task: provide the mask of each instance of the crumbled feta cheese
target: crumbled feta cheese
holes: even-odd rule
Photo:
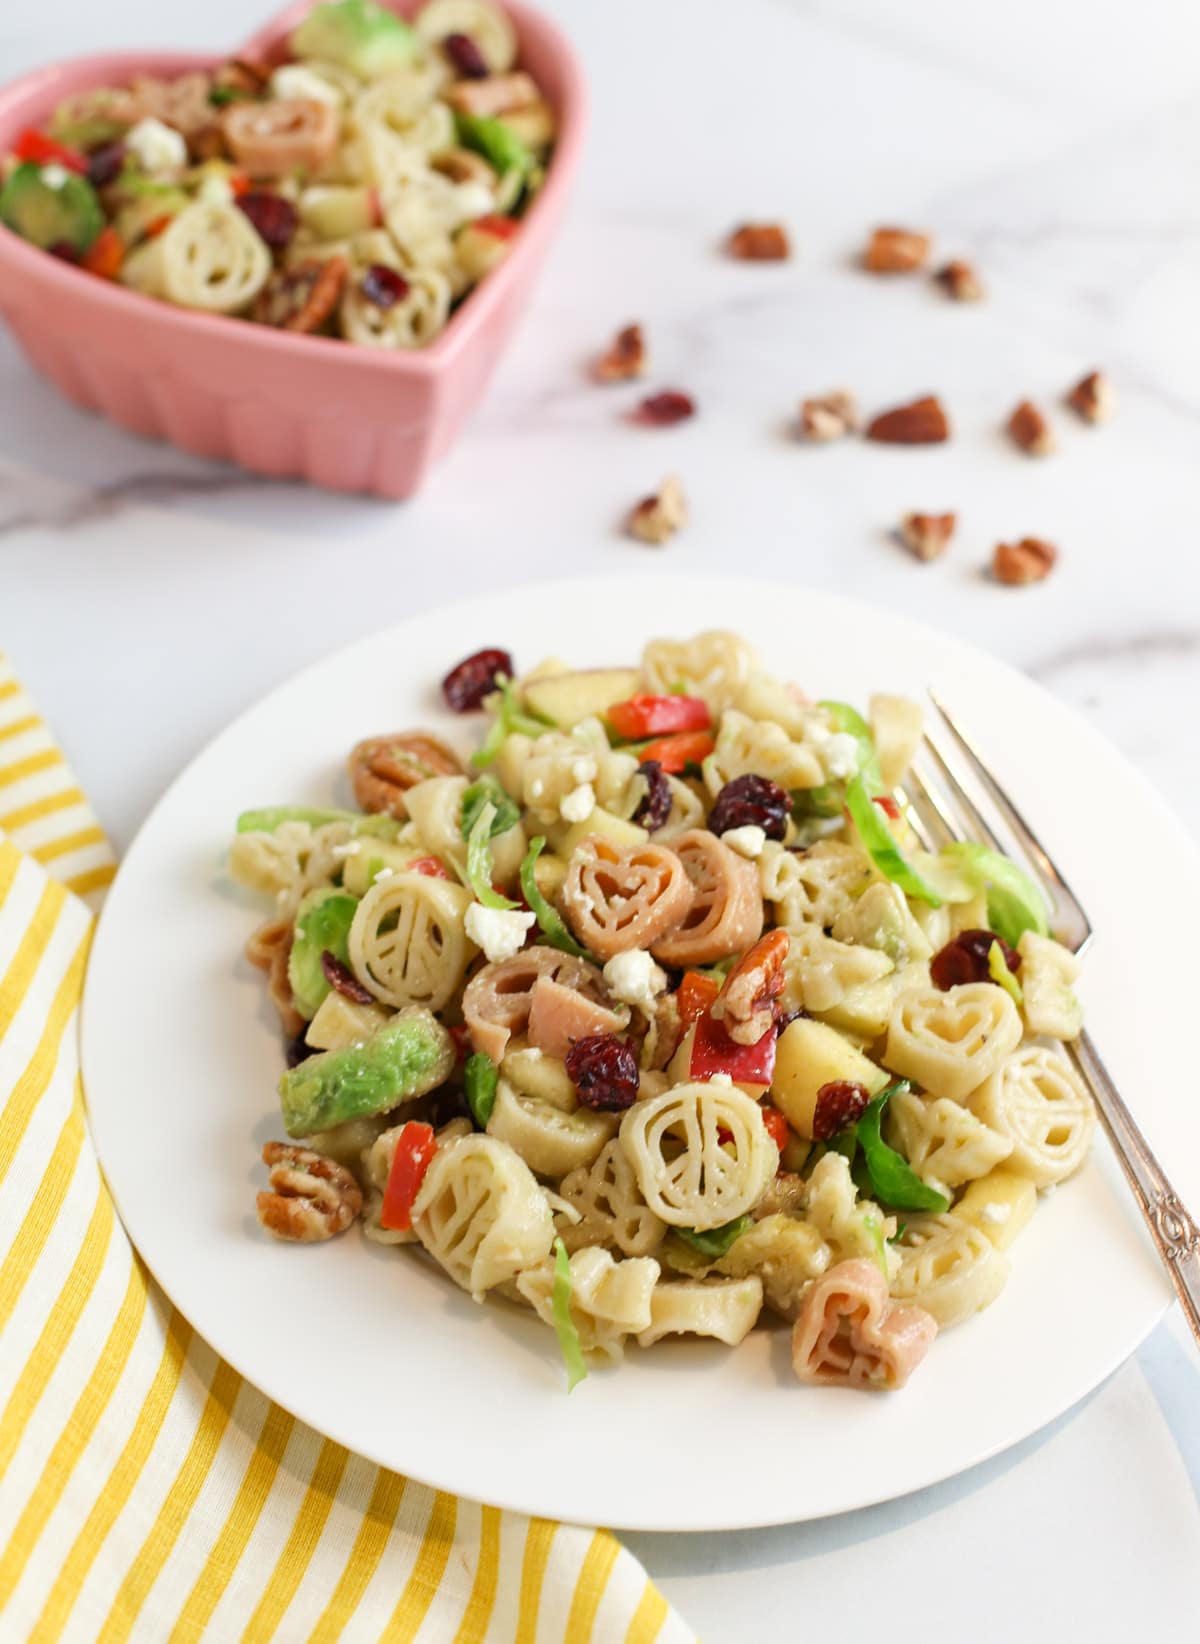
[[[824,762],[827,775],[833,780],[850,779],[857,772],[859,764],[859,746],[854,736],[849,733],[840,732],[832,734],[824,749]]]
[[[655,998],[666,989],[667,977],[648,952],[640,949],[632,949],[614,956],[603,966],[603,975],[610,994],[618,1000],[638,1007],[652,1017],[655,1012]]]
[[[1010,1218],[1012,1211],[1012,1205],[1007,1203],[985,1205],[980,1212],[981,1219],[990,1224],[997,1225],[1002,1224]]]
[[[385,866],[376,871],[373,878],[373,883],[393,876],[395,870],[389,866]]]
[[[454,186],[454,203],[459,220],[464,223],[490,214],[495,211],[496,201],[492,190],[484,183],[477,181],[466,181]]]
[[[187,150],[185,140],[178,131],[152,116],[137,122],[125,135],[123,141],[126,150],[133,154],[143,169],[149,172],[165,171],[181,167],[187,162]]]
[[[331,856],[338,859],[345,858],[358,854],[362,848],[361,841],[352,840],[331,847]]]
[[[40,180],[47,187],[54,190],[59,190],[64,186],[68,179],[69,174],[66,168],[57,163],[50,163],[41,168]]]
[[[545,791],[545,782],[540,778],[534,778],[530,785],[530,796],[532,800],[536,800],[542,797]]]
[[[488,908],[475,901],[466,911],[465,926],[467,936],[481,948],[489,962],[496,963],[513,957],[522,947],[527,933],[535,922],[534,914],[516,910]]]
[[[719,1072],[712,1075],[706,1082],[723,1086],[732,1087],[733,1083],[732,1077],[728,1073]]]
[[[227,177],[217,173],[211,173],[204,178],[197,192],[197,199],[205,204],[223,205],[231,203],[235,197],[232,186]]]
[[[270,94],[279,99],[299,99],[317,101],[340,107],[343,101],[341,93],[327,80],[304,65],[295,63],[282,65],[272,73],[269,83]]]
[[[559,807],[562,818],[568,822],[577,823],[585,821],[595,808],[596,803],[594,790],[589,782],[583,782],[563,798]]]
[[[581,784],[594,781],[597,775],[598,769],[595,759],[588,757],[584,757],[575,760],[572,765],[571,770],[573,781],[577,784]]]
[[[728,830],[720,836],[723,843],[742,856],[752,860],[757,858],[761,855],[766,843],[766,833],[762,826],[755,824],[748,824]]]

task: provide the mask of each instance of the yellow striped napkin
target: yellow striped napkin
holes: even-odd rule
[[[116,870],[109,846],[52,738],[0,655],[0,1437],[0,1638],[44,1644],[61,1639],[116,1644],[126,1641],[411,1641],[513,1644],[686,1644],[694,1637],[608,1531],[588,1532],[459,1500],[379,1468],[302,1426],[218,1359],[154,1285],[118,1223],[87,1134],[78,1059],[77,1020],[95,907]]]

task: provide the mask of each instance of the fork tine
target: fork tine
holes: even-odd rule
[[[994,849],[1003,850],[1001,842],[967,792],[963,785],[937,745],[927,731],[925,738],[926,747],[936,763],[941,780],[947,787],[951,796],[956,802],[971,833]],[[964,837],[961,821],[956,827],[953,820],[947,817],[944,810],[938,810],[956,838]]]
[[[969,761],[971,770],[1026,853],[1051,889],[1055,901],[1060,910],[1066,909],[1084,931],[1083,942],[1090,940],[1092,928],[1080,902],[1063,875],[1032,831],[1022,814],[992,775],[979,753],[940,697],[930,688],[929,694],[951,734]],[[939,764],[945,765],[938,753]]]
[[[961,828],[957,826],[933,788],[925,781],[918,766],[913,763],[904,775],[904,797],[914,815],[909,818],[924,848],[933,851],[943,844],[959,839],[961,835]]]

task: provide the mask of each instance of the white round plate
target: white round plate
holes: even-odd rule
[[[506,646],[524,668],[552,652],[579,666],[635,661],[645,638],[728,626],[752,638],[770,669],[825,695],[864,702],[870,690],[940,691],[972,730],[1083,898],[1098,933],[1085,978],[1088,1012],[1112,1071],[1193,1203],[1200,1190],[1200,1110],[1187,1083],[1187,1024],[1194,1019],[1194,932],[1200,928],[1200,863],[1184,832],[1136,771],[1060,702],[986,655],[885,612],[791,586],[707,578],[650,578],[543,584],[426,614],[338,652],[275,691],[221,734],[170,787],[132,846],[101,919],[83,1007],[83,1058],[91,1121],[102,1164],[131,1238],[172,1301],[228,1362],[292,1413],[356,1452],[425,1482],[493,1504],[572,1521],[663,1531],[739,1528],[814,1518],[888,1499],[945,1478],[1025,1438],[1089,1392],[1133,1350],[1161,1316],[1171,1294],[1104,1142],[1082,1175],[1049,1197],[1015,1247],[1011,1280],[991,1310],[940,1338],[909,1388],[895,1397],[801,1387],[791,1373],[786,1329],[759,1330],[738,1350],[686,1339],[628,1353],[622,1369],[593,1374],[568,1397],[552,1332],[504,1303],[477,1306],[421,1257],[372,1246],[355,1231],[326,1245],[290,1248],[261,1233],[252,1211],[262,1142],[282,1133],[273,1091],[281,1068],[279,1035],[259,977],[240,955],[260,911],[224,875],[224,850],[240,810],[274,802],[344,803],[343,757],[359,736],[422,723],[469,749],[479,721],[445,714],[436,685],[449,666],[485,644]]]

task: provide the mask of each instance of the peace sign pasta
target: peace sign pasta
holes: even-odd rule
[[[676,1086],[658,1097],[636,1103],[621,1122],[620,1141],[648,1207],[665,1223],[702,1230],[726,1224],[753,1208],[779,1165],[777,1151],[768,1135],[757,1104],[731,1085],[692,1083]]]
[[[223,314],[237,314],[248,308],[265,284],[272,268],[269,253],[243,213],[231,205],[197,203],[180,213],[155,242],[159,288],[163,296],[178,305]]]
[[[692,640],[651,641],[641,666],[572,670],[554,657],[524,676],[499,645],[470,654],[442,682],[447,706],[488,716],[474,757],[420,729],[356,744],[348,771],[361,812],[282,805],[244,814],[229,860],[233,876],[272,904],[247,948],[277,1008],[290,1063],[279,1084],[284,1130],[362,1212],[326,1220],[328,1236],[367,1237],[403,1262],[430,1259],[472,1296],[523,1304],[505,1328],[555,1333],[573,1385],[586,1368],[619,1365],[630,1339],[646,1350],[667,1337],[707,1337],[707,1347],[677,1345],[678,1357],[739,1345],[767,1309],[789,1323],[796,1382],[879,1391],[902,1388],[942,1330],[989,1305],[1006,1282],[1009,1248],[1047,1188],[1081,1167],[1095,1131],[1093,1106],[1070,1062],[1048,1039],[1077,1031],[1076,959],[1036,930],[1041,904],[1014,864],[977,859],[987,882],[978,892],[956,852],[916,854],[903,822],[885,836],[867,822],[879,753],[861,716],[766,674],[746,643],[716,630]],[[876,700],[875,716],[891,769],[902,776],[918,717],[910,703]],[[362,108],[422,108],[420,86],[396,83]],[[933,883],[946,895],[938,907],[916,893]],[[988,927],[990,893],[1005,935]],[[820,795],[802,785],[819,766]]]

